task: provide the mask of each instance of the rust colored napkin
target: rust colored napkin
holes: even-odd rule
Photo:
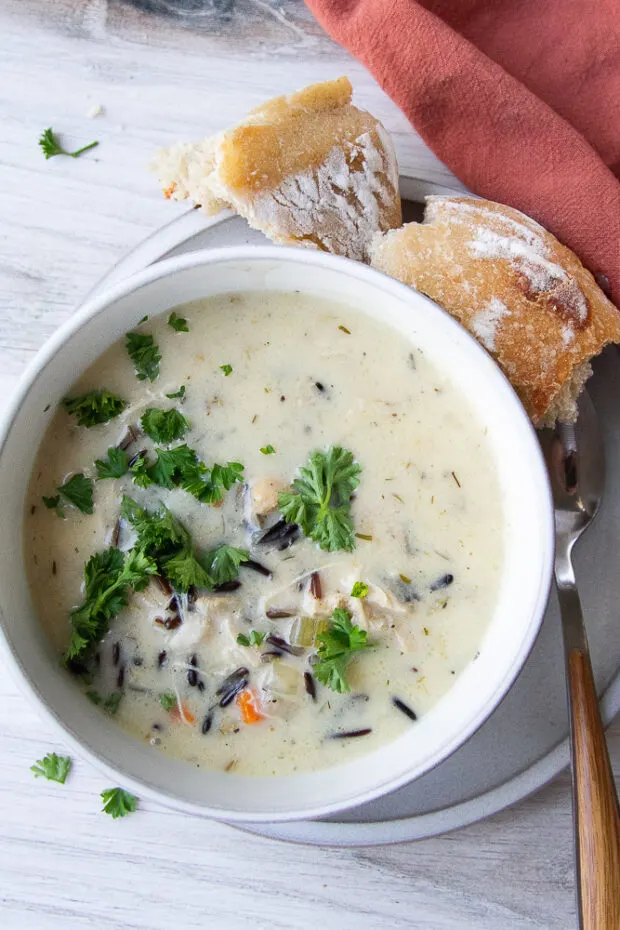
[[[405,0],[305,0],[328,33],[366,65],[432,150],[470,189],[487,198],[508,204],[537,219],[576,252],[590,271],[607,277],[615,303],[620,304],[620,8],[616,0]]]

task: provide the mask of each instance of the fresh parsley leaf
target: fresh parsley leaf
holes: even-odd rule
[[[105,711],[111,715],[115,715],[122,699],[122,691],[113,692],[104,699],[101,694],[95,690],[90,690],[86,692],[87,698],[96,706],[102,706]]]
[[[47,497],[43,495],[42,498],[43,502],[48,509],[54,510],[59,518],[64,518],[64,511],[60,506],[60,495],[56,495],[52,497]]]
[[[72,476],[70,479],[57,489],[59,493],[79,510],[83,513],[89,515],[93,513],[93,481],[81,473]]]
[[[123,817],[129,813],[135,812],[138,802],[138,798],[123,789],[116,787],[117,788],[107,789],[101,792],[101,796],[103,803],[102,811],[114,818]]]
[[[143,430],[154,442],[166,444],[182,439],[189,427],[189,423],[177,409],[165,410],[158,408],[148,408],[141,418],[141,425]]]
[[[368,584],[359,581],[354,583],[351,593],[351,597],[360,598],[360,599],[364,598],[368,595],[369,589]]]
[[[72,152],[66,151],[61,144],[51,128],[44,130],[38,141],[38,143],[41,148],[46,159],[59,155],[70,156],[68,157],[76,158],[84,152],[98,146],[99,142],[97,141],[92,142]]]
[[[243,476],[244,466],[237,462],[229,462],[224,466],[215,463],[211,470],[211,482],[215,485],[223,488],[229,491],[235,483],[243,480]]]
[[[230,375],[232,373],[233,369],[231,365],[229,364],[222,364],[224,365],[220,365],[220,369],[226,377]]]
[[[55,496],[51,497],[42,496],[42,499],[45,505],[48,509],[57,509],[60,501],[60,495]]]
[[[260,448],[260,452],[265,455],[275,454],[276,451],[273,445],[269,444],[265,446]]]
[[[36,777],[44,777],[48,780],[64,784],[72,766],[71,758],[67,756],[59,756],[55,753],[49,753],[34,764],[30,769]]]
[[[103,702],[103,709],[111,715],[115,715],[118,709],[123,696],[122,692],[118,691],[110,694]]]
[[[178,704],[176,695],[172,692],[167,692],[163,693],[160,693],[159,698],[160,703],[164,710],[168,712],[174,709]]]
[[[173,311],[170,315],[168,321],[168,325],[172,327],[176,332],[189,332],[186,319],[178,315]]]
[[[176,590],[186,593],[192,585],[198,588],[212,588],[212,581],[210,575],[196,558],[192,551],[184,550],[162,561],[162,571]]]
[[[154,464],[147,470],[154,483],[166,488],[171,489],[182,485],[185,476],[190,473],[194,475],[196,468],[199,468],[199,462],[196,452],[184,444],[169,450],[158,448],[154,449],[157,457]],[[207,469],[203,465],[205,474]]]
[[[173,555],[180,549],[187,549],[191,543],[189,534],[180,522],[163,504],[156,511],[148,511],[140,506],[131,498],[126,496],[122,499],[120,511],[121,516],[131,524],[137,535],[137,546],[148,555],[154,558]]]
[[[310,454],[307,464],[299,469],[299,475],[293,482],[293,491],[279,493],[279,507],[286,522],[299,524],[303,533],[317,543],[321,549],[329,551],[343,550],[351,551],[355,548],[354,527],[350,512],[352,494],[359,484],[360,465],[355,462],[351,452],[337,446],[332,446],[326,452],[316,451]]]
[[[133,549],[125,555],[117,548],[112,547],[102,552],[94,554],[85,565],[85,602],[71,613],[72,632],[65,655],[67,661],[74,660],[82,656],[92,644],[100,640],[107,630],[109,621],[126,606],[130,590],[142,590],[147,585],[150,575],[158,573],[157,564],[140,549]]]
[[[149,473],[149,467],[146,451],[134,457],[133,462],[129,467],[129,471],[135,484],[140,487],[146,488],[153,484],[153,480]]]
[[[266,632],[262,632],[254,630],[251,630],[249,636],[239,633],[236,640],[237,644],[247,647],[251,647],[253,646],[260,647],[262,644],[266,636]]]
[[[239,565],[249,559],[249,554],[247,550],[225,545],[224,545],[205,553],[201,556],[200,560],[210,578],[212,584],[216,586],[235,580],[238,576]]]
[[[313,674],[318,680],[337,693],[345,693],[351,690],[346,678],[347,667],[356,652],[369,648],[372,644],[367,642],[367,632],[351,624],[351,614],[343,608],[336,608],[331,615],[328,630],[318,634],[317,639],[320,645],[317,654],[318,661],[313,667]]]
[[[137,534],[137,546],[156,562],[159,573],[165,576],[177,590],[187,591],[192,584],[201,587],[212,588],[211,579],[205,569],[197,560],[193,552],[191,540],[189,533],[167,508],[162,505],[157,511],[148,511],[140,507],[132,498],[124,497],[121,506],[121,515],[130,522]]]
[[[144,488],[154,483],[167,489],[181,487],[198,499],[201,503],[213,504],[222,500],[222,489],[227,491],[237,482],[242,480],[244,468],[240,463],[230,462],[223,466],[216,463],[211,470],[198,458],[197,453],[185,444],[169,449],[159,447],[155,448],[156,460],[151,464],[143,457],[136,460],[130,469],[135,483]]]
[[[62,403],[69,415],[77,416],[78,425],[89,428],[105,423],[119,415],[127,405],[125,401],[106,390],[93,390],[75,398],[65,398]]]
[[[161,355],[152,335],[131,332],[126,334],[126,348],[135,367],[137,378],[142,381],[146,380],[155,381],[159,374],[159,364],[161,360]]]
[[[107,451],[107,458],[95,460],[95,464],[98,480],[109,479],[119,479],[128,472],[128,456],[125,450],[115,447],[110,447]]]
[[[164,394],[168,399],[184,399],[185,395],[186,389],[185,385],[181,385],[178,391],[171,393]]]

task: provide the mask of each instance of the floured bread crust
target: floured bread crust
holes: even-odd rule
[[[558,418],[571,423],[577,416],[576,400],[591,372],[589,361],[609,342],[620,342],[620,313],[606,297],[576,256],[541,226],[515,209],[488,201],[462,197],[428,197],[423,224],[412,223],[374,238],[371,264],[430,297],[460,321],[496,359],[515,388],[536,426],[550,425]]]
[[[316,248],[364,261],[368,260],[370,242],[375,234],[398,226],[402,222],[397,163],[391,139],[379,120],[351,104],[352,87],[344,76],[338,80],[312,85],[298,92],[273,99],[251,112],[242,124],[199,143],[188,143],[160,150],[153,166],[166,196],[178,200],[190,199],[210,215],[229,206],[276,243]]]

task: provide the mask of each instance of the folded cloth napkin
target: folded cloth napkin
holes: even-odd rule
[[[437,156],[475,193],[517,208],[539,221],[576,252],[620,305],[620,8],[615,0],[395,0],[305,0],[308,6],[329,34],[367,66]]]

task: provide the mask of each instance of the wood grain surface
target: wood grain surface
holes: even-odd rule
[[[2,0],[0,12],[0,405],[5,405],[23,367],[101,275],[127,250],[182,209],[164,202],[145,168],[156,146],[216,131],[271,95],[346,72],[352,78],[358,102],[378,115],[393,134],[403,172],[447,184],[458,184],[450,173],[421,143],[404,118],[361,67],[320,32],[300,0],[23,0]],[[11,682],[9,671],[0,667],[0,927],[4,930],[155,930],[196,927],[223,930],[304,930],[318,926],[330,930],[570,930],[576,926],[569,781],[566,774],[519,806],[459,832],[406,846],[353,850],[290,847],[144,803],[135,815],[116,822],[100,813],[99,791],[108,786],[90,766],[78,760],[65,787],[33,779],[29,766],[47,751],[64,749]],[[50,125],[71,145],[100,139],[99,147],[81,158],[44,160],[36,142],[40,132]],[[620,724],[609,735],[616,775],[620,767]],[[105,114],[92,120],[85,115],[94,104],[102,104]]]

